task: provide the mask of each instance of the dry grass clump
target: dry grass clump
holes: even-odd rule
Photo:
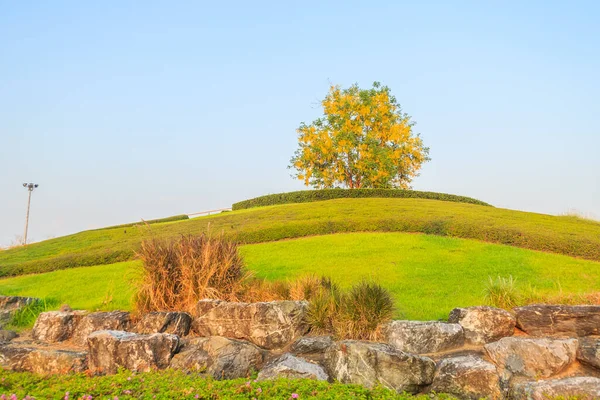
[[[246,271],[236,243],[226,239],[222,236],[211,236],[204,234],[198,236],[182,236],[173,240],[163,240],[154,238],[143,241],[137,256],[143,262],[143,276],[135,301],[137,310],[143,312],[160,310],[165,311],[177,310],[192,311],[199,299],[212,298],[233,301],[240,300],[239,295],[243,290],[243,283],[250,277]]]

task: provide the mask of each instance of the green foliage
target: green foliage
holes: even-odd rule
[[[149,237],[171,238],[187,234],[200,234],[209,230],[219,232],[242,243],[260,243],[309,236],[351,232],[398,232],[429,233],[446,236],[473,239],[600,261],[600,224],[595,222],[453,202],[403,198],[364,198],[360,199],[339,199],[301,204],[291,204],[236,211],[165,224],[155,224],[144,228],[110,229],[83,232],[0,252],[0,276],[10,276],[68,268],[81,265],[101,264],[132,259],[142,240]]]
[[[232,210],[237,210],[282,204],[314,202],[334,199],[347,198],[416,198],[437,200],[491,206],[482,201],[463,196],[442,193],[397,189],[339,189],[307,190],[267,195],[239,202],[232,205]]]
[[[14,393],[18,399],[30,396],[40,399],[88,399],[117,399],[121,400],[138,399],[149,399],[170,400],[199,398],[204,400],[215,399],[249,400],[254,399],[272,399],[289,400],[295,392],[299,399],[314,398],[336,400],[349,399],[422,400],[449,399],[453,397],[445,395],[436,395],[432,398],[428,395],[413,396],[378,387],[370,389],[361,386],[310,380],[290,380],[282,379],[258,382],[246,379],[227,380],[219,381],[193,374],[189,375],[176,370],[166,370],[138,374],[127,371],[121,371],[114,375],[89,377],[83,374],[61,375],[50,378],[29,373],[1,371],[0,392],[8,397]]]
[[[35,301],[14,312],[11,319],[5,328],[19,330],[32,327],[40,313],[54,309],[59,305],[59,300],[51,298],[46,298]]]
[[[509,309],[516,307],[519,303],[519,298],[515,284],[516,282],[512,275],[507,278],[503,278],[499,276],[495,279],[489,276],[489,281],[485,289],[485,299],[488,304],[495,307]]]
[[[139,222],[116,225],[103,228],[95,229],[93,230],[111,229],[120,228],[124,228],[144,225],[149,224],[163,223],[170,222],[180,221],[189,219],[189,216],[186,214],[182,214],[164,218],[148,220],[142,220]]]

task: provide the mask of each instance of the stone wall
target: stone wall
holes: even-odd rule
[[[180,312],[153,312],[135,319],[127,312],[54,311],[40,314],[32,331],[19,337],[4,330],[0,335],[0,366],[11,370],[50,374],[88,371],[97,374],[110,374],[122,368],[138,371],[171,368],[222,379],[244,378],[257,371],[259,380],[274,379],[279,377],[316,379],[360,384],[370,387],[379,384],[400,392],[421,393],[437,392],[449,393],[463,399],[545,399],[549,396],[578,396],[583,399],[600,399],[600,335],[600,310],[600,306],[566,306],[538,305],[515,308],[512,312],[488,307],[456,308],[450,313],[448,322],[393,321],[382,328],[385,341],[381,343],[350,340],[336,341],[328,336],[312,336],[305,321],[307,302],[284,301],[261,303],[235,303],[202,299],[192,315]],[[15,298],[0,298],[0,304],[16,304]]]

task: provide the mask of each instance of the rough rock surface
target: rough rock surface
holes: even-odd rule
[[[167,367],[179,345],[179,339],[176,335],[158,333],[149,335],[144,335],[120,331],[105,331],[92,332],[88,337],[89,361],[90,370],[99,373],[115,373],[121,367],[137,372],[145,372],[154,369],[162,369]]]
[[[85,311],[76,311],[68,312],[52,311],[50,312],[44,312],[39,315],[32,330],[32,337],[36,340],[52,343],[64,341],[70,339],[73,335],[75,329],[78,325],[81,319],[86,313]]]
[[[463,328],[466,341],[473,344],[483,344],[496,341],[504,337],[512,336],[514,333],[515,323],[515,319],[510,313],[505,310],[483,306],[476,306],[478,307],[456,308],[452,310],[449,316],[449,323],[459,323]]]
[[[577,359],[582,362],[588,364],[592,366],[600,369],[600,338],[583,337],[585,338],[579,338],[579,347],[577,353]]]
[[[384,327],[384,333],[387,343],[402,351],[419,354],[432,353],[453,349],[463,346],[464,342],[464,335],[463,328],[458,324],[450,324],[441,322],[433,321],[422,322],[418,321],[398,321],[391,322]]]
[[[18,335],[16,332],[8,330],[0,330],[0,342],[8,342],[18,337]]]
[[[254,371],[259,370],[263,362],[263,351],[253,344],[245,341],[230,339],[223,337],[214,336],[206,338],[196,338],[184,341],[183,349],[173,357],[169,367],[188,372],[206,373],[217,379],[233,379],[247,377]]]
[[[243,303],[227,302],[216,300],[202,300],[197,304],[196,315],[193,324],[193,329],[199,336],[221,336],[247,340],[266,349],[275,349],[284,347],[308,331],[308,326],[305,321],[305,317],[308,303],[303,301],[282,301],[251,303]]]
[[[334,342],[331,336],[307,336],[299,338],[291,347],[291,352],[295,354],[305,354],[322,353],[326,351]]]
[[[62,374],[85,371],[87,367],[86,352],[50,349],[41,349],[32,347],[13,345],[8,345],[0,346],[0,366],[7,369],[15,371],[25,371],[40,374]]]
[[[264,367],[258,375],[257,380],[269,380],[281,378],[294,379],[305,379],[320,380],[324,381],[328,380],[328,376],[324,369],[319,365],[294,356],[292,354],[286,353]]]
[[[500,378],[494,365],[478,357],[470,356],[461,356],[448,358],[441,360],[437,367],[430,390],[434,392],[451,394],[463,399],[471,399],[475,400],[485,398],[494,400],[503,398],[503,393],[500,383]]]
[[[111,312],[96,312],[84,315],[81,318],[74,330],[72,340],[78,345],[85,346],[87,342],[87,336],[93,332],[105,330],[124,331],[129,330],[131,322],[129,313],[121,311],[113,311]]]
[[[361,384],[367,387],[372,387],[379,384],[399,392],[417,392],[427,385],[431,384],[435,370],[435,362],[429,358],[402,352],[387,344],[348,340],[337,342],[325,353],[325,365],[330,377],[343,383]]]
[[[517,321],[517,326],[530,335],[537,336],[555,335],[564,336],[577,336],[600,335],[600,306],[588,305],[579,305],[575,306],[561,305],[533,305],[514,308]]]
[[[568,378],[533,382],[525,382],[515,385],[512,394],[512,399],[535,400],[546,400],[556,398],[576,398],[579,400],[589,400],[600,399],[600,379],[593,377],[572,377]]]
[[[145,334],[156,333],[167,333],[174,334],[181,337],[186,336],[189,332],[192,321],[190,314],[183,312],[149,312],[151,313],[144,314],[136,326],[136,332]]]
[[[512,376],[523,376],[531,378],[540,378],[549,377],[563,371],[575,360],[578,344],[577,339],[526,338],[522,337],[503,338],[499,341],[485,345],[485,350],[490,358],[496,365],[503,379],[508,379]]]

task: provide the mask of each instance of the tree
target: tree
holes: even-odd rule
[[[408,189],[413,178],[417,176],[422,164],[428,160],[429,148],[425,147],[419,134],[414,134],[412,130],[414,124],[408,115],[404,113],[389,88],[375,81],[371,89],[360,89],[356,84],[347,89],[342,89],[338,86],[332,86],[322,103],[324,115],[309,125],[302,123],[298,129],[299,147],[292,158],[290,167],[296,170],[295,176],[306,184],[321,188],[343,187],[352,188],[397,188]]]

